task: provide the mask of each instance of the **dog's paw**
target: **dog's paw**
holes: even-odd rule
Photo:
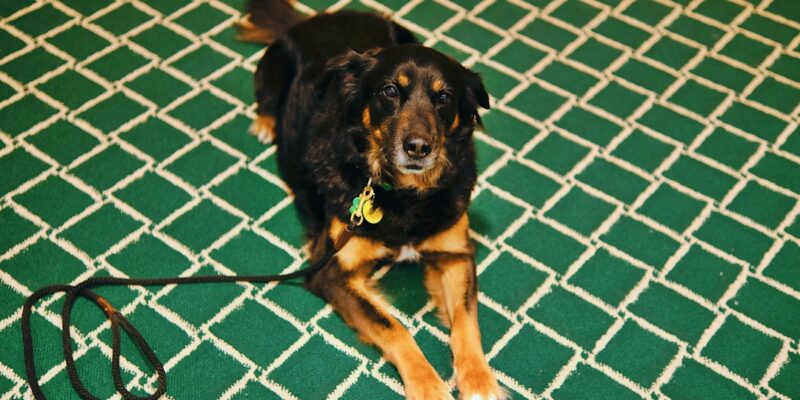
[[[257,138],[262,144],[269,144],[275,139],[275,128],[276,122],[274,117],[269,115],[258,115],[249,128],[249,133]]]
[[[414,378],[404,382],[406,398],[408,400],[454,400],[446,384],[435,372],[429,373],[417,374]]]
[[[458,387],[461,400],[504,400],[508,398],[507,392],[498,383],[492,372],[485,366],[473,368],[458,374]]]

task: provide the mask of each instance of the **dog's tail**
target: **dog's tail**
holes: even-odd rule
[[[246,41],[267,44],[271,44],[274,39],[290,28],[304,19],[304,16],[294,9],[290,0],[249,0],[245,7],[247,14],[243,21],[238,24],[239,32],[239,39]]]

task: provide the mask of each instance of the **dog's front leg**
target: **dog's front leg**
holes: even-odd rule
[[[396,367],[403,380],[407,399],[420,400],[437,400],[452,399],[447,386],[427,360],[409,332],[388,313],[385,303],[378,292],[370,284],[369,275],[377,260],[390,255],[390,251],[381,244],[355,235],[347,243],[325,267],[311,278],[309,285],[313,291],[327,300],[349,325],[357,330],[362,340],[375,345],[381,350],[387,360]]]
[[[444,320],[451,328],[450,344],[453,355],[460,398],[466,400],[498,400],[506,397],[505,391],[500,387],[490,369],[483,353],[477,316],[477,287],[473,248],[469,242],[467,217],[466,214],[451,228],[421,243],[419,249],[426,260],[425,283]]]

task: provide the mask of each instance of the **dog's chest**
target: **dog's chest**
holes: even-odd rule
[[[404,245],[398,250],[395,258],[395,262],[415,261],[419,261],[421,257],[420,253],[411,245]]]

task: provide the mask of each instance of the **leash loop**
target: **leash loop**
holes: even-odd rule
[[[132,323],[105,298],[91,290],[99,287],[120,286],[160,286],[174,284],[230,283],[236,282],[263,283],[288,280],[311,275],[324,267],[334,255],[337,250],[342,247],[354,233],[349,229],[345,229],[337,235],[336,242],[323,256],[309,267],[288,274],[261,276],[200,276],[152,279],[127,279],[110,277],[98,278],[91,278],[76,285],[54,285],[41,288],[32,293],[26,300],[23,306],[21,318],[21,325],[26,378],[35,400],[47,400],[39,384],[34,357],[31,318],[35,304],[44,297],[61,293],[66,293],[61,315],[62,329],[62,345],[66,368],[70,382],[76,394],[83,400],[100,400],[89,391],[83,384],[78,373],[72,346],[71,319],[74,302],[81,297],[89,300],[105,313],[109,321],[112,334],[112,352],[111,373],[116,391],[126,400],[156,400],[166,393],[167,385],[167,377],[162,363],[145,339]],[[157,374],[158,387],[152,395],[145,397],[139,397],[128,391],[122,379],[120,370],[121,342],[120,327],[125,332]]]

